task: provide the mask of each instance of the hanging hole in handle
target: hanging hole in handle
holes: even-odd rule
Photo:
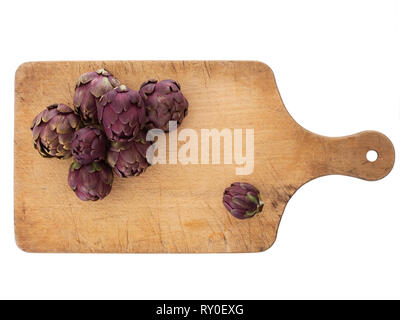
[[[377,151],[373,150],[369,150],[366,154],[366,159],[370,162],[375,162],[378,158],[379,155],[378,155]]]

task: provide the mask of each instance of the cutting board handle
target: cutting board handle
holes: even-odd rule
[[[344,137],[333,138],[318,136],[319,145],[320,149],[320,153],[324,155],[322,159],[315,159],[314,165],[320,166],[318,176],[333,174],[337,174],[350,176],[366,180],[372,181],[381,179],[387,175],[393,167],[395,158],[395,152],[392,142],[384,135],[375,131],[365,131],[360,133]],[[367,158],[368,151],[375,151],[378,155],[376,161],[369,161]]]

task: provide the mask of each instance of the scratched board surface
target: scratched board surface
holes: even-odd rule
[[[281,216],[289,199],[299,187],[311,179],[328,174],[344,174],[368,180],[378,180],[390,172],[394,159],[393,146],[384,135],[372,131],[341,138],[327,138],[312,133],[304,129],[293,120],[283,105],[271,69],[263,63],[248,61],[100,61],[96,62],[45,62],[25,63],[16,71],[15,88],[15,233],[18,246],[27,252],[155,252],[159,253],[208,252],[253,252],[267,250],[275,240]],[[152,166],[141,176],[127,179],[115,178],[110,195],[103,200],[95,202],[81,202],[70,189],[67,183],[68,169],[72,160],[42,159],[32,146],[30,124],[35,115],[52,103],[62,103],[72,106],[75,83],[79,74],[105,67],[131,89],[138,90],[141,83],[150,78],[178,80],[189,103],[189,113],[177,131],[190,128],[200,133],[201,129],[254,129],[254,169],[251,174],[237,176],[236,169],[244,166],[236,163],[204,164],[159,164]],[[251,183],[259,189],[265,205],[262,213],[248,220],[236,220],[223,208],[222,197],[224,189],[236,180]],[[365,160],[365,153],[371,149],[378,150],[378,160],[372,163]],[[245,151],[245,134],[243,130],[243,154]]]

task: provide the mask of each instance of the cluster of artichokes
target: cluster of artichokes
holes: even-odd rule
[[[74,109],[64,104],[54,104],[49,106],[35,117],[31,126],[34,148],[44,157],[50,158],[67,159],[73,156],[73,161],[69,169],[68,183],[71,188],[80,199],[94,201],[105,198],[110,192],[113,180],[113,172],[119,177],[126,178],[142,174],[150,164],[146,158],[146,152],[152,143],[146,140],[147,131],[154,128],[161,129],[167,132],[169,121],[176,121],[178,126],[187,114],[188,108],[188,103],[180,90],[180,86],[175,80],[165,80],[159,81],[151,79],[141,85],[139,92],[130,89],[124,85],[108,71],[103,68],[94,72],[89,72],[80,76],[76,84],[73,102]]]

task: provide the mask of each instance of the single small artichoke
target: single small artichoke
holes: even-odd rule
[[[100,99],[98,107],[98,118],[102,125],[108,139],[112,141],[125,142],[131,141],[135,139],[139,133],[144,127],[146,122],[146,117],[144,104],[138,92],[132,90],[123,85],[121,85],[112,90],[107,93]]]
[[[141,131],[138,138],[132,141],[128,142],[112,142],[107,154],[107,162],[113,169],[116,175],[124,178],[132,176],[137,176],[143,173],[150,165],[146,158],[146,153],[147,149],[151,146],[151,142],[145,140],[146,134],[142,131]]]
[[[92,201],[96,201],[105,197],[110,193],[113,180],[113,176],[111,168],[104,162],[95,162],[81,166],[75,160],[70,166],[68,178],[68,183],[71,188],[80,199],[84,201],[90,200]]]
[[[223,197],[223,203],[227,210],[235,217],[239,219],[245,219],[253,217],[256,214],[262,211],[264,205],[260,198],[260,194],[259,190],[250,184],[246,183],[235,182],[229,187],[225,189]]]
[[[35,117],[32,123],[31,127],[33,138],[33,142],[34,146],[43,157],[55,157],[61,159],[66,159],[71,157],[71,140],[75,131],[81,127],[81,121],[71,108],[64,104],[54,104],[49,106]]]
[[[106,155],[107,141],[103,131],[98,128],[94,126],[89,126],[80,129],[73,134],[71,145],[72,153],[76,161],[81,165],[85,165],[95,161],[105,160]]]
[[[75,93],[73,103],[76,113],[79,114],[85,124],[94,124],[98,123],[97,112],[97,103],[101,96],[102,96],[114,88],[120,85],[119,80],[114,77],[111,73],[104,69],[100,69],[94,72],[89,72],[80,76],[76,84]]]
[[[150,79],[142,84],[139,92],[146,106],[146,114],[148,118],[147,127],[149,129],[157,128],[169,132],[169,121],[176,121],[178,126],[179,126],[188,112],[188,102],[181,92],[179,83],[173,80],[163,80],[159,82],[153,79]]]

